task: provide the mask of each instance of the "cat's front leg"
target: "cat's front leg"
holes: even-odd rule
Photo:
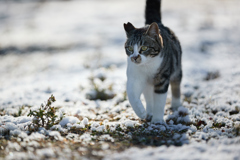
[[[153,94],[154,101],[153,112],[153,116],[151,122],[152,123],[165,123],[163,118],[164,114],[164,110],[166,103],[168,88],[169,84],[169,80],[166,78],[164,77],[170,77],[168,76],[162,76],[161,79],[157,79],[158,83],[155,83],[154,90],[154,96]]]
[[[164,110],[166,102],[167,96],[167,92],[163,93],[154,93],[154,97],[153,95],[154,101],[153,112],[153,116],[151,122],[152,123],[162,123],[160,124],[164,123],[164,119],[163,118],[164,114]]]
[[[129,78],[128,76],[127,85],[127,93],[129,101],[133,109],[139,118],[144,119],[146,118],[146,112],[144,107],[140,99],[140,95],[142,94],[144,87],[144,83],[141,79]]]
[[[146,104],[146,108],[147,114],[146,119],[147,121],[151,121],[153,114],[154,98],[153,96],[154,92],[154,86],[147,83],[144,89],[143,93],[145,98]]]

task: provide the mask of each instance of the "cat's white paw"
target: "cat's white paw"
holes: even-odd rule
[[[138,117],[143,120],[144,119],[146,118],[146,111],[142,104],[140,100],[138,100],[137,103],[133,104],[132,107]]]
[[[139,112],[141,113],[136,113],[139,118],[143,120],[146,118],[146,112]]]
[[[141,104],[139,107],[133,107],[133,109],[136,114],[139,118],[143,120],[144,119],[145,119],[147,115],[145,110]]]

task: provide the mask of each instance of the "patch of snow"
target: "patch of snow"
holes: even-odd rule
[[[92,139],[90,134],[88,133],[84,133],[84,134],[80,136],[80,140],[86,142],[91,141],[91,139]]]
[[[82,121],[82,123],[84,126],[88,125],[89,121],[88,118],[85,117]]]
[[[137,123],[130,120],[128,120],[124,122],[124,125],[127,127],[134,127],[134,124]]]
[[[51,157],[52,158],[56,158],[55,153],[53,149],[54,148],[45,148],[43,149],[38,149],[36,152],[37,156],[41,157],[42,158],[47,158]]]
[[[114,139],[108,134],[103,134],[105,135],[101,135],[99,138],[99,140],[103,141],[107,141],[114,142]]]
[[[59,124],[62,126],[69,125],[67,124],[71,125],[77,123],[81,122],[80,121],[77,117],[69,116],[68,117],[64,117],[60,122]]]
[[[57,131],[49,131],[48,135],[54,137],[55,141],[56,140],[62,141],[63,139],[63,138],[59,132]]]
[[[7,130],[16,130],[18,128],[16,124],[15,126],[15,124],[11,122],[7,122],[3,127]]]
[[[30,141],[34,140],[39,141],[44,139],[46,137],[44,135],[37,132],[32,132],[34,133],[30,133],[32,134],[28,136],[25,140],[26,141]]]

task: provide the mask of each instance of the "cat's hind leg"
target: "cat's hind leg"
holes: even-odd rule
[[[154,86],[149,84],[147,84],[144,89],[143,93],[145,98],[146,104],[146,108],[147,114],[146,119],[147,121],[151,121],[153,114],[154,98]]]
[[[139,118],[144,119],[146,118],[146,112],[144,107],[140,99],[140,97],[143,91],[145,85],[144,81],[140,79],[128,78],[127,83],[127,93],[129,101],[133,109]]]
[[[180,71],[179,75],[178,75],[172,79],[171,79],[170,83],[171,85],[172,99],[171,103],[171,107],[173,110],[177,110],[179,106],[183,105],[181,103],[181,96],[180,87],[182,75],[182,74]]]

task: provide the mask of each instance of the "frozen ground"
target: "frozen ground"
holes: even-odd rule
[[[137,27],[141,27],[144,22],[144,0],[123,0],[119,1],[92,0],[90,1],[52,1],[48,2],[16,1],[0,1],[0,135],[0,159],[42,159],[46,158],[69,159],[209,159],[240,159],[240,52],[240,13],[238,0],[205,0],[199,1],[181,0],[164,0],[162,4],[162,15],[164,24],[174,30],[180,39],[183,50],[183,68],[184,76],[182,84],[182,91],[183,107],[173,114],[169,108],[171,97],[169,92],[166,108],[165,119],[168,125],[153,125],[139,120],[134,113],[125,97],[126,67],[126,57],[123,47],[125,36],[122,24],[129,21]],[[60,116],[65,112],[65,118],[57,125],[48,130],[41,128],[36,133],[29,130],[28,125],[31,124],[32,118],[27,116],[30,110],[35,110],[39,108],[41,103],[45,103],[52,93],[57,100],[53,105],[60,108],[56,115]],[[94,100],[96,97],[109,100]]]

